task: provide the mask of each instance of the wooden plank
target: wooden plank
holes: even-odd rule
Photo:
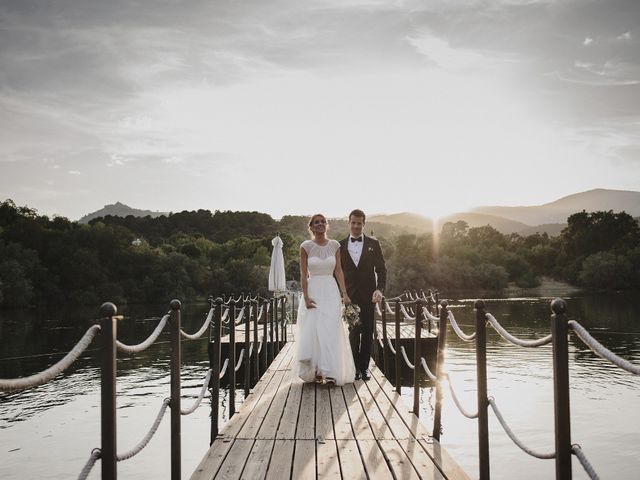
[[[355,389],[354,384],[347,384],[342,387],[344,395],[345,402],[351,422],[353,433],[356,439],[369,440],[374,440],[375,438],[370,427]]]
[[[421,438],[419,442],[421,446],[427,453],[438,468],[447,479],[464,480],[469,480],[470,478],[467,473],[463,470],[445,449],[437,441],[432,438]]]
[[[290,344],[287,344],[272,363],[265,373],[255,385],[250,394],[241,405],[236,413],[227,423],[224,427],[220,435],[224,437],[234,437],[239,433],[250,414],[258,403],[266,388],[269,384],[272,378],[276,373],[281,362],[285,360],[290,353]]]
[[[316,389],[316,428],[315,437],[318,439],[335,439],[334,433],[330,399],[330,387],[324,386],[318,386]],[[320,475],[320,469],[318,465],[318,470]]]
[[[217,440],[212,446],[191,475],[191,480],[199,480],[203,479],[210,480],[216,475],[224,459],[233,445],[233,441],[227,441]]]
[[[376,439],[392,439],[394,438],[383,416],[364,381],[356,382],[358,395],[362,404],[363,409],[371,427],[373,434]]]
[[[212,478],[226,480],[235,480],[239,479],[255,440],[239,439],[235,439],[233,446],[224,460],[216,476]]]
[[[263,387],[267,385],[269,381],[276,372],[276,368],[291,355],[291,344],[287,344],[273,362],[265,374],[256,385],[251,393],[243,403],[240,408],[224,427],[219,437],[214,443],[196,469],[191,477],[194,480],[202,478],[211,479],[218,473],[227,456],[234,445],[233,439],[243,426],[253,409],[260,399],[263,392]]]
[[[262,438],[266,439],[271,438],[275,438],[283,415],[283,411],[286,404],[291,385],[291,376],[286,371],[282,371],[284,376],[273,399],[271,406],[263,422],[257,435],[258,439]]]
[[[388,380],[384,377],[382,373],[378,368],[371,369],[372,377],[379,385],[407,427],[415,438],[420,438],[423,436],[430,436],[430,432],[424,424],[411,412],[409,407],[404,401],[400,395],[395,392],[394,388]]]
[[[303,383],[301,382],[294,381],[290,386],[289,392],[276,435],[276,438],[281,439],[294,439],[297,425],[303,388]]]
[[[323,441],[319,439],[316,444],[316,452],[317,474],[318,479],[324,478],[329,479],[333,479],[340,478],[340,466],[338,460],[337,446],[335,440],[331,439]]]
[[[412,479],[416,480],[419,478],[415,469],[407,456],[406,452],[403,450],[396,440],[390,440],[379,440],[379,445],[387,460],[391,469],[394,473],[396,478],[403,479]]]
[[[404,439],[415,438],[411,431],[407,426],[377,381],[368,381],[366,384],[372,398],[376,403],[392,434],[393,438],[398,439]],[[381,375],[383,374],[376,368],[371,369],[374,379],[376,374]]]
[[[256,438],[262,424],[268,413],[276,392],[283,379],[285,372],[279,369],[273,376],[270,382],[266,387],[261,397],[253,409],[243,427],[238,434],[238,437],[245,438]]]
[[[428,478],[434,480],[445,480],[445,478],[435,464],[429,455],[425,454],[424,450],[417,440],[413,439],[400,439],[398,443],[417,472],[420,478]]]
[[[315,384],[311,383],[305,383],[303,388],[297,427],[295,437],[297,439],[315,440]]]
[[[353,439],[349,440],[343,439],[337,439],[336,442],[342,477],[343,478],[349,480],[367,479],[365,468],[359,451],[357,442]]]
[[[275,441],[273,440],[256,440],[247,459],[244,469],[241,476],[242,479],[252,480],[263,479],[265,478]]]
[[[274,441],[275,443],[268,469],[266,479],[269,480],[280,480],[288,478],[292,478],[293,455],[294,453],[295,441],[290,439],[279,439]]]
[[[344,395],[341,387],[333,387],[329,390],[330,396],[331,406],[333,421],[335,438],[350,440],[355,438],[353,434],[351,423],[345,402]]]
[[[430,435],[429,431],[419,419],[409,411],[409,407],[404,402],[400,395],[397,394],[390,383],[376,367],[372,371],[372,379],[375,379],[399,415],[412,434],[418,439],[421,446],[445,477],[449,479],[455,479],[466,480],[470,478],[444,448],[435,440]]]
[[[382,452],[376,441],[371,439],[358,439],[357,443],[361,452],[362,462],[369,478],[377,480],[382,479],[392,479],[394,478],[389,468]]]
[[[316,444],[315,440],[304,440],[300,439],[295,441],[294,459],[291,479],[311,479],[316,478],[316,459],[315,461]]]

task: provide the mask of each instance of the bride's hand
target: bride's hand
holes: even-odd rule
[[[349,296],[345,293],[343,297],[343,303],[346,305],[348,305],[352,303],[352,302]]]
[[[312,299],[308,298],[305,298],[305,304],[307,309],[317,308],[315,303]]]

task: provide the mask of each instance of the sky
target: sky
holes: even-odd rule
[[[8,198],[46,214],[76,219],[118,200],[136,208],[172,212],[197,209],[261,211],[276,217],[317,213],[342,217],[356,207],[370,214],[411,211],[433,218],[483,205],[537,205],[592,188],[640,190],[640,3],[636,0],[407,0],[303,0],[247,1],[227,0],[0,0],[0,201]]]

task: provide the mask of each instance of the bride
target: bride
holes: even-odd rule
[[[342,320],[342,307],[340,293],[345,304],[352,303],[347,294],[341,265],[338,241],[325,237],[328,226],[325,216],[317,213],[311,217],[309,224],[312,239],[302,242],[300,250],[300,263],[301,281],[304,303],[300,302],[298,311],[297,332],[298,339],[294,370],[304,382],[330,383],[341,385],[355,381],[355,368],[347,333]]]

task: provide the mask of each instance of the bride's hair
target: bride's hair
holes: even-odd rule
[[[328,230],[328,228],[329,224],[325,216],[321,214],[318,213],[313,215],[310,219],[308,223],[308,229],[312,239],[314,236],[313,232],[311,228],[315,219],[319,217],[325,220],[326,225]]]

